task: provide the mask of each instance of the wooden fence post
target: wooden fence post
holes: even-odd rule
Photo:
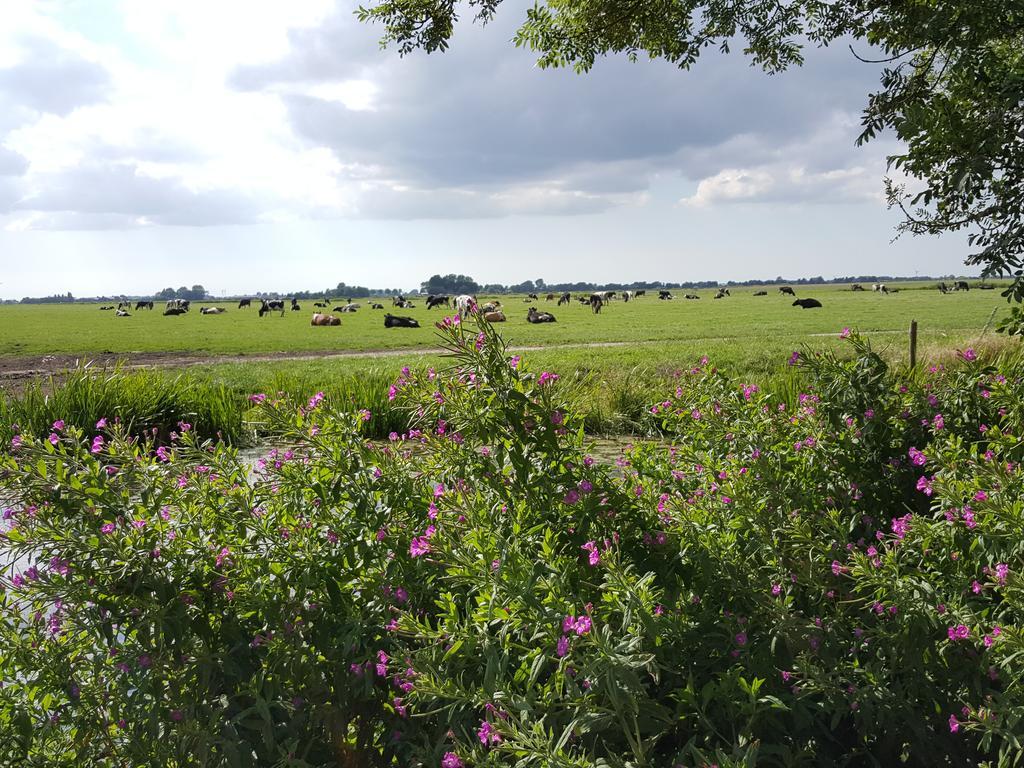
[[[918,325],[916,320],[912,320],[910,326],[910,368],[914,369],[916,365],[917,351],[917,339]]]

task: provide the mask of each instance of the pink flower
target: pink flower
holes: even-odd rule
[[[915,466],[923,466],[927,460],[927,456],[915,447],[911,447],[908,452],[911,462]]]
[[[64,429],[65,425],[65,420],[59,419],[52,423],[52,429],[55,431],[60,431]]]
[[[57,445],[59,441],[59,436],[54,432],[49,435],[48,438],[49,442],[53,445]]]
[[[92,454],[97,454],[102,452],[104,444],[104,437],[97,435],[92,442],[91,451]]]
[[[258,394],[253,394],[248,397],[248,400],[252,402],[257,404],[261,403],[265,401],[267,396],[261,393],[256,393]]]
[[[954,641],[968,638],[970,635],[970,631],[968,627],[962,624],[946,629],[949,641]]]
[[[477,733],[480,742],[486,746],[490,746],[498,743],[502,741],[501,735],[493,727],[489,721],[482,721]]]
[[[589,565],[594,566],[598,565],[600,562],[600,554],[597,546],[594,541],[589,541],[580,547],[589,553],[588,559]]]
[[[779,596],[781,592],[781,585],[776,583],[772,585],[771,590],[771,594],[774,596]]]
[[[844,327],[838,338],[844,339],[849,338],[851,334],[851,329],[848,327]]]
[[[544,386],[549,383],[553,383],[559,379],[559,375],[545,371],[540,374],[537,381],[539,386]]]
[[[792,366],[796,365],[799,360],[801,356],[798,351],[794,351],[788,360],[788,365]]]
[[[988,494],[984,490],[980,490],[975,493],[974,498],[975,501],[984,501],[989,498]]]
[[[916,489],[921,492],[930,497],[933,492],[932,480],[926,476],[922,476],[917,480]]]
[[[961,357],[968,362],[972,362],[977,359],[977,355],[973,348],[968,348],[961,353]]]
[[[959,731],[960,725],[958,720],[955,715],[950,715],[948,720],[950,732],[955,733]]]
[[[748,639],[746,633],[740,632],[734,636],[734,640],[737,646],[745,646]]]
[[[409,552],[412,557],[419,557],[428,553],[431,551],[429,541],[426,537],[414,537],[411,542]]]
[[[446,752],[443,757],[441,763],[441,768],[464,768],[464,763],[460,757],[454,752]]]
[[[569,639],[566,635],[562,635],[558,641],[556,647],[556,655],[561,658],[567,655],[569,646]]]
[[[105,523],[101,528],[101,533],[108,535],[114,532],[116,527],[114,523]]]
[[[96,422],[95,427],[97,429],[102,429],[106,428],[108,422],[105,417],[100,419]]]
[[[574,489],[567,492],[563,500],[564,504],[571,505],[576,504],[579,500],[579,493]]]
[[[1005,585],[1008,577],[1009,569],[1007,563],[997,563],[994,569],[994,571],[997,581],[1001,585]]]
[[[550,420],[553,425],[559,425],[563,423],[564,417],[560,411],[556,410],[550,414]]]

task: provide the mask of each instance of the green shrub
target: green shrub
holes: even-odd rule
[[[704,362],[678,377],[673,391],[646,411],[672,443],[639,445],[611,467],[588,456],[582,416],[567,406],[561,381],[510,356],[490,326],[467,328],[448,320],[440,327],[452,360],[446,371],[405,371],[388,395],[413,426],[384,445],[367,441],[375,414],[340,408],[318,393],[297,408],[273,397],[253,396],[280,445],[251,470],[233,450],[179,430],[169,448],[128,436],[123,428],[55,426],[49,438],[23,437],[0,465],[0,491],[8,520],[4,549],[16,562],[4,578],[0,631],[0,761],[18,765],[590,766],[1019,764],[1020,760],[1024,530],[1020,468],[1022,371],[984,366],[974,359],[909,380],[895,373],[853,333],[853,357],[793,355],[804,388],[793,405],[726,377]]]

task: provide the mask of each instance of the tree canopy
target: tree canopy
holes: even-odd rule
[[[538,0],[515,36],[515,45],[537,51],[541,68],[571,66],[582,73],[590,69],[599,55],[623,54],[634,60],[641,55],[664,59],[688,70],[707,47],[726,51],[736,46],[770,74],[804,63],[802,48],[860,39],[872,45],[874,58],[885,63],[879,89],[867,96],[858,145],[890,129],[903,143],[903,151],[889,158],[891,177],[884,180],[890,203],[905,213],[899,231],[925,235],[966,230],[972,250],[965,263],[982,266],[984,276],[1011,275],[1015,280],[1004,296],[1024,301],[1024,0],[649,0]],[[395,44],[402,55],[414,50],[445,51],[460,11],[465,8],[484,24],[495,15],[502,0],[383,0],[356,12],[361,20],[384,24],[383,45]]]

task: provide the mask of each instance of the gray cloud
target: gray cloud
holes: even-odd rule
[[[538,70],[531,53],[517,50],[508,42],[524,13],[505,7],[487,28],[462,25],[449,52],[438,55],[415,54],[402,60],[396,52],[376,50],[377,29],[360,25],[344,10],[318,29],[293,34],[293,53],[278,64],[239,69],[230,81],[237,88],[281,91],[296,133],[312,145],[330,147],[342,163],[377,167],[381,178],[425,192],[436,190],[494,193],[496,189],[526,184],[550,184],[584,196],[614,195],[646,189],[653,174],[671,173],[697,181],[728,167],[776,162],[784,155],[798,156],[806,168],[822,172],[846,167],[857,157],[852,147],[856,129],[825,137],[820,132],[836,112],[858,111],[877,76],[877,70],[854,60],[845,50],[808,51],[806,67],[773,78],[764,75],[741,56],[711,52],[689,73],[660,61],[631,63],[621,58],[601,60],[593,72],[581,76],[567,70]],[[373,110],[357,110],[301,92],[305,86],[354,78],[370,79],[380,90]],[[468,206],[442,207],[450,215],[503,215],[508,209],[480,203],[481,196],[455,195]],[[404,195],[392,215],[412,216],[418,211]],[[427,194],[420,215],[441,215]],[[363,215],[386,215],[379,204],[359,206]]]
[[[19,176],[25,173],[29,166],[28,160],[20,154],[4,147],[0,144],[0,177],[7,176]]]
[[[168,225],[206,226],[253,223],[258,220],[259,205],[240,193],[192,191],[176,180],[152,178],[141,174],[131,164],[85,166],[33,179],[34,190],[13,206],[14,210],[50,214],[35,219],[33,227],[44,228],[52,221],[55,228],[85,228],[90,229],[121,228],[160,224]]]
[[[105,68],[43,38],[30,37],[19,41],[26,55],[20,63],[0,70],[0,102],[9,109],[28,109],[65,116],[77,107],[105,100],[111,85],[110,75]]]

